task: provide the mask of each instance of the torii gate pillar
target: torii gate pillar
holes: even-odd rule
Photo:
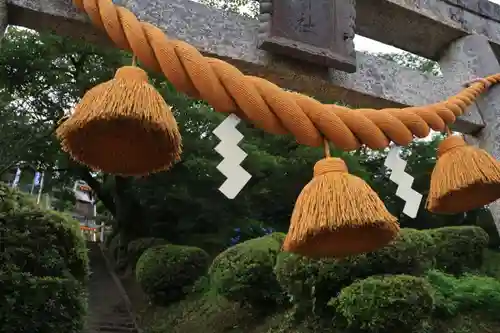
[[[443,73],[446,79],[456,82],[464,83],[473,78],[482,77],[498,73],[500,73],[500,64],[498,59],[493,51],[487,38],[481,35],[469,35],[454,42],[450,46],[439,62]],[[466,135],[466,141],[470,144],[475,145],[487,151],[498,160],[500,160],[500,86],[497,85],[492,87],[488,93],[481,96],[476,103],[477,108],[486,126],[474,135]],[[494,218],[497,229],[500,234],[500,200],[498,200],[489,207]]]

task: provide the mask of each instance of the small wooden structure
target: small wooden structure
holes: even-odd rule
[[[73,190],[76,200],[73,213],[73,217],[80,222],[80,229],[88,241],[96,242],[98,239],[102,242],[104,238],[104,230],[103,225],[98,225],[96,222],[96,210],[94,194],[92,190],[84,181],[79,180],[74,183]]]

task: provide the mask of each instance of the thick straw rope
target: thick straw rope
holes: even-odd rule
[[[477,96],[486,91],[490,85],[500,81],[500,73],[476,81],[456,95],[442,102],[421,107],[393,108],[379,110],[371,109],[352,109],[330,104],[325,104],[305,95],[286,91],[264,79],[252,76],[246,76],[235,67],[221,60],[203,56],[195,47],[178,40],[171,40],[158,28],[148,23],[140,22],[132,12],[125,8],[113,4],[111,0],[73,0],[76,6],[87,13],[94,25],[105,31],[116,46],[122,49],[132,51],[145,66],[152,70],[161,71],[176,89],[194,98],[201,98],[213,106],[216,111],[226,113],[233,112],[264,130],[276,134],[292,133],[299,143],[311,146],[320,146],[323,142],[323,136],[333,143],[335,147],[344,150],[355,150],[362,144],[374,149],[380,149],[388,146],[391,141],[399,145],[408,145],[415,137],[426,137],[431,129],[442,132],[473,103]]]

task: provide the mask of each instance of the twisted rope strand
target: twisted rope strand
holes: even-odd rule
[[[273,134],[282,134],[291,133],[299,143],[311,146],[322,146],[324,136],[338,148],[344,150],[354,150],[363,144],[373,149],[381,149],[387,147],[391,141],[398,145],[408,145],[416,137],[426,137],[431,129],[442,132],[475,101],[478,96],[483,93],[492,85],[500,81],[500,73],[483,79],[475,79],[462,91],[444,101],[426,106],[416,107],[376,109],[353,109],[331,104],[323,104],[312,98],[296,92],[288,92],[267,80],[253,76],[246,76],[235,67],[221,60],[204,56],[194,47],[182,41],[169,39],[160,29],[146,22],[140,22],[132,12],[125,8],[113,4],[111,0],[72,0],[76,6],[87,13],[94,25],[105,31],[118,48],[130,51],[147,67],[156,71],[161,71],[177,90],[191,97],[204,100],[213,106],[216,111],[224,113],[234,112],[240,117]]]

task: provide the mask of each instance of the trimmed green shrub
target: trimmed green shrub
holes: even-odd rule
[[[319,293],[329,293],[330,297],[339,292],[344,287],[350,284],[356,279],[368,277],[373,275],[390,274],[397,274],[420,275],[433,266],[435,251],[433,238],[424,231],[420,231],[413,229],[406,228],[401,230],[396,239],[388,245],[376,251],[347,258],[340,260],[323,260],[320,266],[318,280]]]
[[[483,314],[489,314],[494,318],[498,317],[498,309],[500,309],[500,280],[490,277],[467,274],[457,278],[451,275],[435,270],[427,272],[427,279],[434,288],[436,302],[435,306],[436,316],[453,317],[461,313],[465,314],[473,311],[477,311]]]
[[[433,266],[433,259],[435,251],[433,238],[424,231],[420,231],[413,229],[402,229],[398,237],[389,245],[379,250],[370,253],[353,256],[341,260],[327,259],[316,260],[289,253],[279,253],[275,268],[275,272],[278,280],[283,289],[297,302],[305,302],[313,297],[317,309],[326,306],[330,298],[336,296],[342,288],[349,285],[357,279],[380,274],[399,274],[420,275]],[[310,294],[314,291],[314,295]]]
[[[209,273],[212,285],[217,292],[230,300],[243,303],[247,303],[257,307],[263,307],[281,302],[283,298],[283,293],[277,281],[273,271],[277,255],[282,245],[281,241],[276,240],[276,234],[269,235],[249,240],[231,247],[217,256],[211,265]]]
[[[71,275],[80,281],[85,281],[88,276],[88,261],[86,245],[79,229],[79,223],[68,216],[54,211],[48,211],[35,208],[28,210],[19,210],[0,215],[0,234],[4,234],[3,245],[3,251],[0,251],[0,263],[7,263],[17,265],[20,271],[28,272],[36,276],[66,276]]]
[[[160,245],[164,245],[168,243],[165,239],[152,237],[146,238],[141,238],[131,241],[128,245],[127,252],[128,260],[130,265],[135,268],[135,266],[139,258],[143,253],[146,250],[152,247]]]
[[[88,260],[85,242],[79,229],[79,223],[66,215],[41,209],[23,194],[8,188],[4,184],[0,185],[0,332],[15,332],[24,333],[81,332],[86,318],[86,306],[85,283],[88,277]]]
[[[282,252],[277,255],[274,271],[277,280],[284,291],[286,291],[291,298],[292,302],[297,303],[306,303],[310,302],[314,292],[314,288],[318,279],[318,273],[320,266],[320,261],[295,254],[287,252]]]
[[[310,307],[314,304],[317,310],[323,309],[331,298],[337,295],[343,287],[352,283],[357,277],[365,275],[366,267],[366,255],[353,256],[342,260],[328,259],[313,259],[292,253],[282,252],[278,254],[274,270],[278,281],[283,290],[289,295],[294,303],[302,306],[308,302]]]
[[[426,231],[420,231],[415,229],[405,228],[400,231],[397,238],[389,245],[376,251],[366,254],[367,264],[366,276],[370,275],[385,274],[397,274],[420,275],[434,266],[434,259],[437,251],[433,237]]]
[[[268,235],[274,239],[282,245],[286,237],[286,234],[284,233],[279,232],[275,232]]]
[[[42,333],[62,332],[67,333],[81,333],[85,324],[86,302],[86,296],[82,284],[72,278],[46,277],[34,277],[27,273],[1,271],[0,269],[0,321],[0,332],[31,333],[35,332]]]
[[[339,321],[343,323],[348,331],[356,332],[383,333],[417,332],[425,321],[431,318],[433,307],[433,293],[432,288],[424,278],[402,275],[393,276],[376,276],[358,281],[343,289],[339,295],[332,303],[336,309]]]
[[[336,296],[340,292],[342,288],[349,285],[357,279],[366,277],[370,275],[370,268],[368,264],[369,262],[365,254],[353,256],[341,260],[329,259],[324,259],[319,262],[319,268],[315,288],[317,306],[321,307],[325,306],[331,298]]]
[[[448,273],[458,275],[468,270],[480,268],[483,261],[483,253],[489,242],[488,235],[482,228],[474,226],[461,226],[457,227],[447,227],[436,229],[432,229],[427,231],[434,239],[436,246],[436,268]]]
[[[209,264],[209,255],[202,249],[195,247],[172,245],[169,244],[152,247],[146,250],[140,257],[136,266],[136,276],[137,280],[144,292],[148,295],[152,302],[163,305],[182,299],[188,292],[188,287],[192,287],[195,282],[207,271]]]

